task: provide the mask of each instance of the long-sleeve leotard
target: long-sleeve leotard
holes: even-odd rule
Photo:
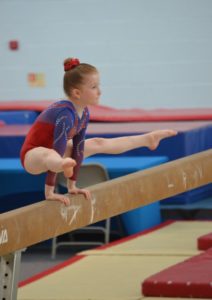
[[[72,103],[66,100],[62,100],[55,103],[50,106],[40,114],[30,130],[26,138],[23,146],[21,152],[21,161],[24,166],[24,159],[26,152],[33,148],[41,146],[48,148],[53,149],[62,156],[64,155],[66,148],[68,139],[73,139],[73,148],[71,156],[76,161],[76,165],[74,168],[74,172],[71,178],[72,180],[76,180],[78,171],[83,159],[84,145],[85,135],[89,119],[89,113],[87,108],[84,109],[81,119],[78,115]],[[48,170],[46,180],[46,184],[54,186],[55,182],[56,174]]]

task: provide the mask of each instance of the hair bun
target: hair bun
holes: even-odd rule
[[[78,58],[69,58],[65,60],[64,63],[64,71],[68,71],[74,68],[80,64],[80,62]]]

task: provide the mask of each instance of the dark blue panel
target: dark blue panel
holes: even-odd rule
[[[34,123],[35,120],[39,114],[38,112],[24,110],[22,111],[0,111],[0,120],[4,121],[7,124],[30,124]]]

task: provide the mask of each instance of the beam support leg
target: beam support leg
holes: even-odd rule
[[[0,257],[0,300],[16,300],[17,298],[18,286],[19,272],[20,274],[21,253],[23,251],[16,251],[16,252],[3,256]]]

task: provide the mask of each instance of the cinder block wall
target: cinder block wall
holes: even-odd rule
[[[62,63],[64,58],[70,56],[78,57],[84,62],[88,62],[97,66],[101,73],[102,104],[120,108],[129,107],[149,108],[196,107],[211,107],[212,101],[212,0],[61,0],[0,0],[0,101],[7,100],[35,100],[63,98],[62,81],[63,72]],[[45,87],[29,87],[28,73],[40,73],[45,75]],[[10,51],[7,43],[11,40],[19,40],[20,48],[16,51]]]

